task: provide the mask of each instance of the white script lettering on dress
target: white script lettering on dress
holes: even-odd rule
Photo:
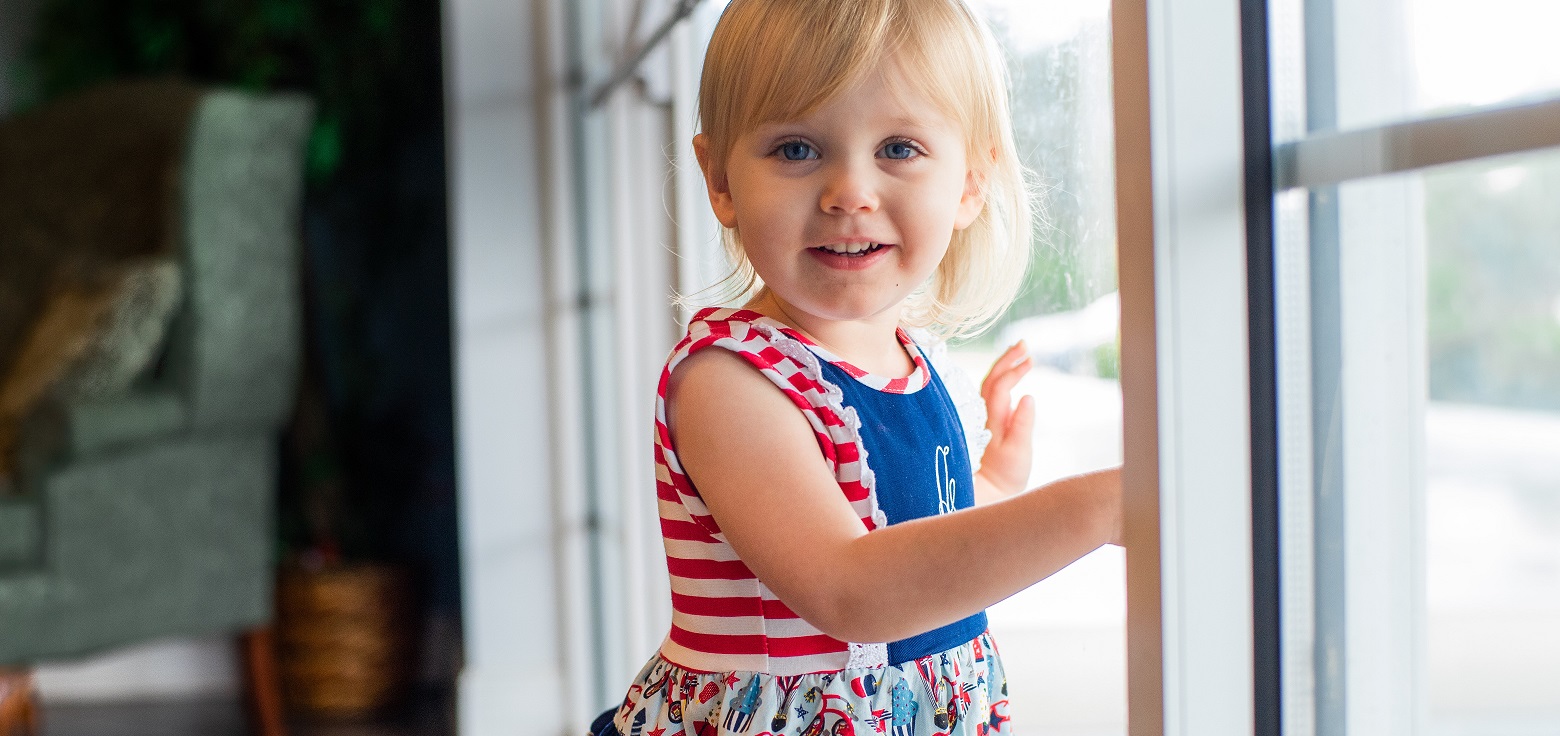
[[[934,449],[935,455],[934,461],[939,505],[938,514],[947,514],[956,510],[956,492],[955,481],[951,476],[951,469],[948,458],[951,453],[951,447],[945,446],[939,446]]]

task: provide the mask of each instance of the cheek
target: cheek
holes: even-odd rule
[[[962,177],[955,179],[949,176],[940,176],[917,188],[910,204],[911,208],[908,214],[916,218],[922,228],[941,230],[946,229],[951,233],[964,193],[964,182]]]
[[[743,234],[745,240],[750,233],[756,237],[775,237],[781,234],[799,232],[804,226],[811,208],[805,195],[781,183],[766,180],[761,182],[747,182],[740,186],[733,181],[732,193],[739,233]]]
[[[730,181],[730,188],[732,199],[740,221],[751,220],[753,216],[764,212],[768,206],[772,204],[773,194],[773,187],[764,185],[763,180],[750,176],[739,178],[734,177]]]

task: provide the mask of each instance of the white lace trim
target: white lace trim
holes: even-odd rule
[[[779,327],[765,319],[750,322],[752,328],[760,331],[775,348],[799,365],[804,375],[821,387],[826,404],[844,423],[850,439],[858,447],[861,482],[868,492],[867,498],[870,518],[877,529],[889,526],[886,514],[879,506],[876,490],[875,474],[868,462],[868,453],[860,431],[861,421],[854,407],[846,407],[842,390],[823,376],[818,357],[801,342],[786,334]]]
[[[854,643],[848,643],[848,659],[845,669],[872,668],[885,667],[888,663],[888,651],[886,643],[870,643],[866,644]]]
[[[991,432],[986,428],[987,412],[984,401],[975,382],[949,355],[946,343],[924,329],[909,329],[908,332],[926,359],[941,379],[958,413],[964,432],[970,456],[971,472],[978,472],[985,449],[991,438]]]

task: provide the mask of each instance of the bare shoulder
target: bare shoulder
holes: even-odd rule
[[[724,349],[712,347],[693,353],[680,362],[672,372],[668,387],[668,398],[675,400],[683,398],[688,392],[685,387],[699,395],[705,390],[724,388],[740,391],[774,386],[755,367],[737,353]]]
[[[788,397],[753,365],[740,355],[724,349],[708,348],[685,358],[670,375],[667,391],[667,423],[677,441],[679,454],[699,453],[699,445],[712,443],[720,445],[763,439],[776,440],[787,435],[811,442],[811,431],[805,419]]]

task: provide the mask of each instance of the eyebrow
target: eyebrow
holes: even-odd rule
[[[793,120],[761,123],[753,128],[753,132],[762,137],[766,137],[785,134],[788,128],[795,126],[805,128],[809,127],[802,123]],[[919,132],[938,128],[938,123],[904,117],[885,119],[887,127],[907,129],[911,132]]]
[[[905,127],[917,129],[924,129],[936,126],[930,125],[923,122],[908,118],[901,117],[887,120],[890,125],[897,127]]]

